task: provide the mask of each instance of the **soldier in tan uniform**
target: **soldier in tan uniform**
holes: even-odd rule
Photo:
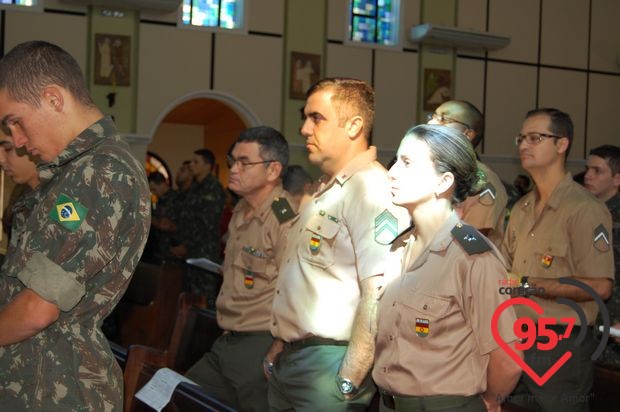
[[[491,328],[494,311],[509,298],[497,290],[507,274],[499,251],[473,227],[462,223],[452,206],[478,189],[475,153],[465,136],[451,128],[442,126],[420,125],[408,131],[399,148],[397,161],[390,170],[393,202],[407,208],[415,226],[404,247],[394,252],[402,252],[400,271],[396,277],[391,278],[379,302],[376,356],[373,377],[381,392],[383,411],[500,411],[502,401],[517,383],[521,370],[494,339]],[[509,307],[500,314],[497,328],[504,341],[512,346],[516,339],[512,330],[516,317],[513,307]]]
[[[559,282],[558,278],[569,277],[585,283],[604,299],[610,297],[613,281],[613,256],[610,243],[611,219],[605,205],[572,180],[565,168],[565,162],[573,137],[573,124],[568,114],[552,108],[532,110],[528,113],[516,140],[523,168],[529,172],[536,184],[536,188],[519,200],[513,207],[501,251],[510,263],[512,273],[520,277],[527,276],[527,282],[539,292],[530,298],[545,310],[541,316],[528,306],[517,306],[517,314],[521,317],[528,316],[536,322],[541,318],[556,318],[556,324],[545,327],[563,337],[553,349],[544,351],[533,348],[524,352],[526,362],[541,376],[567,351],[572,351],[572,356],[541,388],[525,373],[512,398],[513,402],[522,404],[531,403],[545,411],[587,411],[589,393],[593,378],[593,364],[591,357],[596,346],[589,326],[594,322],[598,309],[593,297],[580,288]],[[557,297],[573,300],[585,315],[586,324],[582,324],[578,315],[570,306],[556,302]],[[582,328],[587,328],[587,337],[579,346],[573,345]],[[574,318],[576,322],[569,336],[565,336],[568,322],[561,318]]]
[[[499,248],[503,238],[507,203],[508,197],[504,185],[498,175],[482,162],[478,162],[478,169],[482,171],[486,177],[487,184],[481,188],[480,192],[466,198],[458,207],[461,218],[466,222],[476,228],[491,240]],[[465,134],[475,149],[484,138],[484,119],[481,112],[473,105],[466,101],[453,100],[445,102],[438,107],[434,113],[430,114],[428,120],[428,124],[439,124],[454,128]]]
[[[319,166],[326,175],[318,190],[302,209],[292,228],[284,255],[272,313],[271,332],[285,347],[275,359],[276,346],[267,356],[267,361],[275,363],[269,383],[269,402],[272,410],[329,411],[364,410],[376,391],[368,373],[373,361],[375,332],[375,310],[378,291],[382,285],[385,261],[389,251],[389,244],[399,232],[409,226],[406,211],[391,204],[386,170],[376,161],[376,149],[367,145],[374,118],[374,91],[362,80],[336,78],[321,80],[308,91],[301,134],[305,137],[310,161]]]
[[[211,350],[185,374],[218,399],[240,411],[264,411],[268,410],[267,397],[267,380],[263,374],[262,359],[273,340],[269,330],[271,306],[279,270],[280,256],[286,242],[286,233],[295,214],[291,195],[282,188],[281,175],[288,162],[288,144],[282,135],[272,128],[263,126],[246,129],[239,136],[228,159],[230,169],[229,188],[243,198],[235,206],[229,226],[229,239],[226,246],[223,267],[223,283],[216,303],[218,325],[225,331],[214,344]]]

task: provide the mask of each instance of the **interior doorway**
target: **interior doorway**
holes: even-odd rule
[[[214,171],[223,186],[227,187],[228,169],[226,165],[226,155],[228,150],[241,131],[248,127],[259,125],[259,120],[244,104],[229,96],[210,92],[199,94],[194,94],[175,101],[161,114],[156,127],[152,133],[152,140],[146,149],[157,156],[165,165],[171,174],[172,181],[183,162],[191,159],[194,151],[201,148],[207,148],[215,154],[215,160]]]

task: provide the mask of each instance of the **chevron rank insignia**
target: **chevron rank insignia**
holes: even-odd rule
[[[466,252],[470,255],[486,252],[492,249],[486,240],[474,227],[460,223],[457,223],[451,232],[455,239],[459,242]]]
[[[88,209],[86,208],[78,202],[70,198],[64,194],[60,194],[57,199],[55,205],[50,212],[49,215],[52,220],[59,223],[62,226],[72,231],[76,231],[79,227],[87,215]]]
[[[609,252],[610,248],[609,234],[605,227],[601,224],[593,231],[593,244],[596,249],[601,252]]]
[[[490,206],[494,204],[496,197],[496,190],[494,186],[489,182],[483,187],[483,188],[479,195],[479,202],[484,205],[486,206]]]
[[[387,245],[391,243],[395,238],[398,234],[398,221],[396,217],[389,211],[386,208],[382,213],[375,217],[375,241],[380,244]]]
[[[280,198],[276,197],[271,205],[272,210],[280,224],[282,224],[290,220],[296,216],[295,212],[286,198]]]

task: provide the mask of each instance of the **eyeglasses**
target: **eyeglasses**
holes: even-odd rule
[[[227,164],[230,169],[232,169],[235,165],[241,170],[245,170],[247,167],[259,164],[263,164],[270,163],[275,161],[277,160],[266,160],[262,161],[250,162],[244,160],[238,159],[230,155],[227,155]]]
[[[543,133],[530,133],[526,135],[518,134],[515,138],[515,143],[517,147],[525,140],[529,145],[536,145],[543,141],[543,139],[547,138],[551,138],[558,139],[562,137],[560,136]]]
[[[467,129],[472,129],[469,125],[465,123],[435,112],[427,114],[427,121],[435,120],[437,121],[442,125],[453,123],[455,123],[459,124],[463,126]]]

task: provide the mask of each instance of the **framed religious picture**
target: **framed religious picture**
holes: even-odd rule
[[[424,71],[424,111],[433,111],[444,102],[450,100],[452,95],[451,72],[450,70],[438,69],[432,69],[426,68]]]
[[[95,34],[95,44],[94,49],[95,53],[94,76],[94,84],[99,85],[126,86],[130,86],[130,74],[131,36],[104,34]]]
[[[313,54],[296,52],[291,52],[291,58],[290,62],[291,66],[290,79],[289,98],[296,99],[305,100],[307,90],[316,82],[321,78],[321,56],[317,54]]]

